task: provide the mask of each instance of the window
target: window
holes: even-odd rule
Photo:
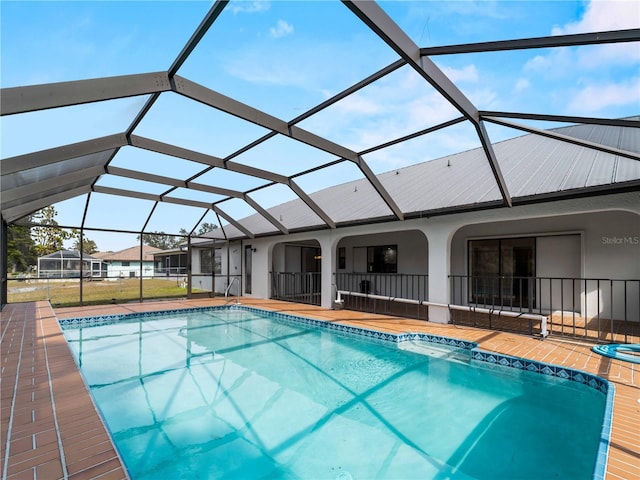
[[[212,258],[212,252],[209,248],[205,250],[200,250],[200,273],[212,273],[213,269]]]
[[[532,307],[535,302],[534,281],[530,278],[535,276],[535,238],[531,237],[521,238],[474,240],[468,242],[469,253],[470,295],[470,301],[474,303],[496,305],[523,307]]]
[[[204,249],[200,251],[200,273],[207,274],[221,274],[221,249]]]
[[[346,269],[346,248],[344,247],[339,247],[338,250],[338,268],[341,269]]]
[[[128,261],[122,261],[122,265],[123,267],[127,267],[130,266],[130,262]]]
[[[367,271],[370,273],[397,273],[397,245],[386,245],[384,246],[379,246],[367,247],[367,264],[368,266]]]
[[[251,245],[247,245],[244,252],[245,256],[245,293],[250,294],[252,293],[252,249]]]

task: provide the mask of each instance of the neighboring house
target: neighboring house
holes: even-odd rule
[[[82,277],[101,278],[104,274],[104,265],[101,259],[87,254],[82,254],[82,265],[80,258],[80,252],[76,251],[61,250],[54,253],[47,255],[38,258],[38,270],[37,274],[39,278],[79,278],[82,274]]]
[[[154,259],[154,276],[164,276],[168,277],[183,276],[187,275],[187,251],[180,248],[174,248],[176,249],[160,250],[156,251],[153,255]]]
[[[379,296],[398,302],[429,302],[429,321],[449,322],[456,306],[472,309],[560,315],[587,320],[587,328],[598,328],[608,320],[639,322],[640,298],[640,203],[638,196],[640,164],[637,160],[531,134],[494,144],[506,182],[512,191],[513,207],[501,206],[501,196],[481,148],[381,174],[377,177],[404,212],[404,220],[394,219],[387,205],[365,179],[331,187],[309,196],[336,224],[328,227],[302,200],[294,200],[268,209],[269,214],[289,230],[285,236],[256,213],[206,235],[219,242],[223,276],[228,284],[235,273],[242,272],[242,295],[305,301],[331,308],[337,297],[337,291],[348,292],[344,297]],[[636,129],[610,126],[578,125],[551,130],[558,134],[608,145],[621,151],[638,152]],[[193,248],[192,261],[195,265],[200,253]]]
[[[98,252],[93,255],[102,260],[106,266],[106,275],[108,279],[146,277],[150,277],[154,275],[154,254],[160,251],[160,249],[143,244],[142,253],[142,260],[140,257],[140,246],[135,246],[115,252]]]

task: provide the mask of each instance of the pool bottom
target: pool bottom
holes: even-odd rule
[[[420,478],[475,478],[489,457],[495,462],[501,450],[513,451],[517,465],[519,454],[530,447],[522,441],[515,450],[512,444],[519,436],[499,432],[536,428],[535,424],[518,425],[519,394],[510,400],[492,401],[496,393],[479,391],[469,402],[448,415],[451,424],[436,426],[437,415],[448,405],[447,391],[456,389],[457,367],[413,356],[419,370],[443,371],[447,380],[445,384],[431,383],[406,367],[401,375],[414,380],[403,387],[393,385],[396,350],[385,350],[389,362],[376,361],[378,354],[353,352],[353,333],[378,343],[423,346],[431,350],[429,358],[455,355],[457,364],[478,363],[489,369],[541,373],[549,378],[548,388],[562,389],[563,381],[573,381],[610,396],[606,382],[591,375],[541,363],[479,351],[473,343],[422,334],[392,335],[290,316],[280,317],[281,323],[296,327],[312,324],[331,329],[343,336],[338,349],[322,342],[323,351],[316,352],[317,346],[302,355],[295,355],[266,374],[264,370],[282,350],[291,350],[291,339],[310,339],[314,334],[271,324],[263,330],[275,334],[275,340],[267,341],[261,334],[253,338],[243,318],[228,318],[215,326],[215,339],[231,335],[232,347],[213,343],[207,332],[226,313],[221,309],[204,309],[205,319],[185,319],[184,311],[179,322],[163,314],[144,315],[144,323],[126,325],[133,316],[96,319],[80,322],[97,326],[116,324],[134,333],[143,328],[144,344],[128,340],[135,352],[144,351],[139,363],[140,372],[119,372],[119,379],[87,379],[96,395],[130,400],[126,409],[118,408],[104,414],[116,441],[127,443],[127,463],[140,478],[164,478],[169,473],[160,465],[152,466],[157,457],[169,458],[170,469],[179,457],[186,474],[225,476],[225,472],[254,477],[250,472],[286,478],[318,476],[325,478],[368,478],[398,471],[398,462],[420,473]],[[187,342],[189,370],[185,373],[169,362],[162,371],[169,380],[161,380],[160,371],[145,372],[153,358],[167,356],[176,340]],[[397,432],[390,436],[363,435],[371,442],[351,438],[356,424],[369,428],[385,419]],[[415,429],[433,429],[437,445],[415,444],[391,441]],[[463,434],[448,434],[465,411],[478,406],[482,397],[488,397],[472,430],[462,424]],[[400,397],[408,411],[428,407],[424,424],[397,414]],[[339,401],[328,394],[347,381],[353,394]],[[216,458],[216,469],[192,456],[199,451]],[[554,424],[553,412],[540,411],[535,423]],[[377,469],[371,470],[353,460],[364,452]],[[301,376],[297,368],[302,358],[317,368]],[[252,357],[259,356],[261,364],[251,372],[241,367]],[[84,346],[89,346],[101,335],[84,330]],[[122,358],[108,364],[109,374],[129,363]],[[140,405],[152,405],[154,414],[141,420]],[[318,452],[325,451],[321,458],[300,460],[304,452]],[[546,455],[571,447],[568,442],[548,448]],[[99,350],[112,345],[117,337],[106,335]],[[317,389],[301,396],[300,382]],[[132,394],[134,383],[144,383],[144,393]],[[334,380],[318,389],[319,381],[328,375]],[[302,427],[290,423],[293,418],[307,420]],[[343,358],[338,364],[324,364],[331,357]],[[197,409],[198,398],[206,399],[206,406]],[[595,471],[604,466],[599,452]],[[239,338],[253,346],[240,349]],[[90,364],[87,347],[81,361]],[[176,457],[173,447],[186,450]],[[217,379],[217,390],[212,390],[211,380]],[[570,404],[571,395],[557,405]],[[185,404],[186,411],[178,410],[177,403]],[[230,393],[240,394],[234,401],[229,398]],[[508,382],[500,382],[497,388],[506,388]],[[176,419],[188,426],[184,432]],[[214,405],[219,416],[210,415]],[[201,389],[191,385],[196,378]],[[536,403],[545,403],[546,393]],[[465,349],[452,351],[447,345]],[[168,335],[173,328],[178,337]],[[158,344],[146,343],[153,337]],[[244,460],[237,465],[234,458]]]

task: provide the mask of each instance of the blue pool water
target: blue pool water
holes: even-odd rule
[[[580,381],[569,381],[559,369],[549,376],[531,372],[534,363],[517,369],[500,366],[507,357],[493,355],[482,361],[474,360],[475,352],[411,337],[398,345],[390,336],[383,341],[343,334],[249,309],[235,308],[62,322],[63,330],[98,407],[133,479],[217,478],[354,479],[589,479],[603,469],[602,435],[608,397],[602,384],[592,389],[595,378],[575,371],[561,370]],[[537,369],[553,367],[536,364]]]

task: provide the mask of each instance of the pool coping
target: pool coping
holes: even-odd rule
[[[605,395],[605,408],[595,466],[592,478],[596,480],[604,479],[607,471],[607,466],[613,420],[613,406],[615,394],[615,386],[613,382],[588,372],[549,363],[480,349],[477,342],[419,332],[394,333],[353,326],[342,323],[316,319],[249,306],[236,304],[161,310],[155,311],[57,319],[63,334],[66,326],[93,326],[111,324],[130,318],[168,316],[178,314],[204,312],[219,310],[242,310],[262,314],[267,313],[273,318],[323,329],[350,336],[362,337],[366,339],[399,345],[404,342],[413,341],[420,341],[468,350],[473,360],[503,367],[516,369],[576,382],[596,390]]]

